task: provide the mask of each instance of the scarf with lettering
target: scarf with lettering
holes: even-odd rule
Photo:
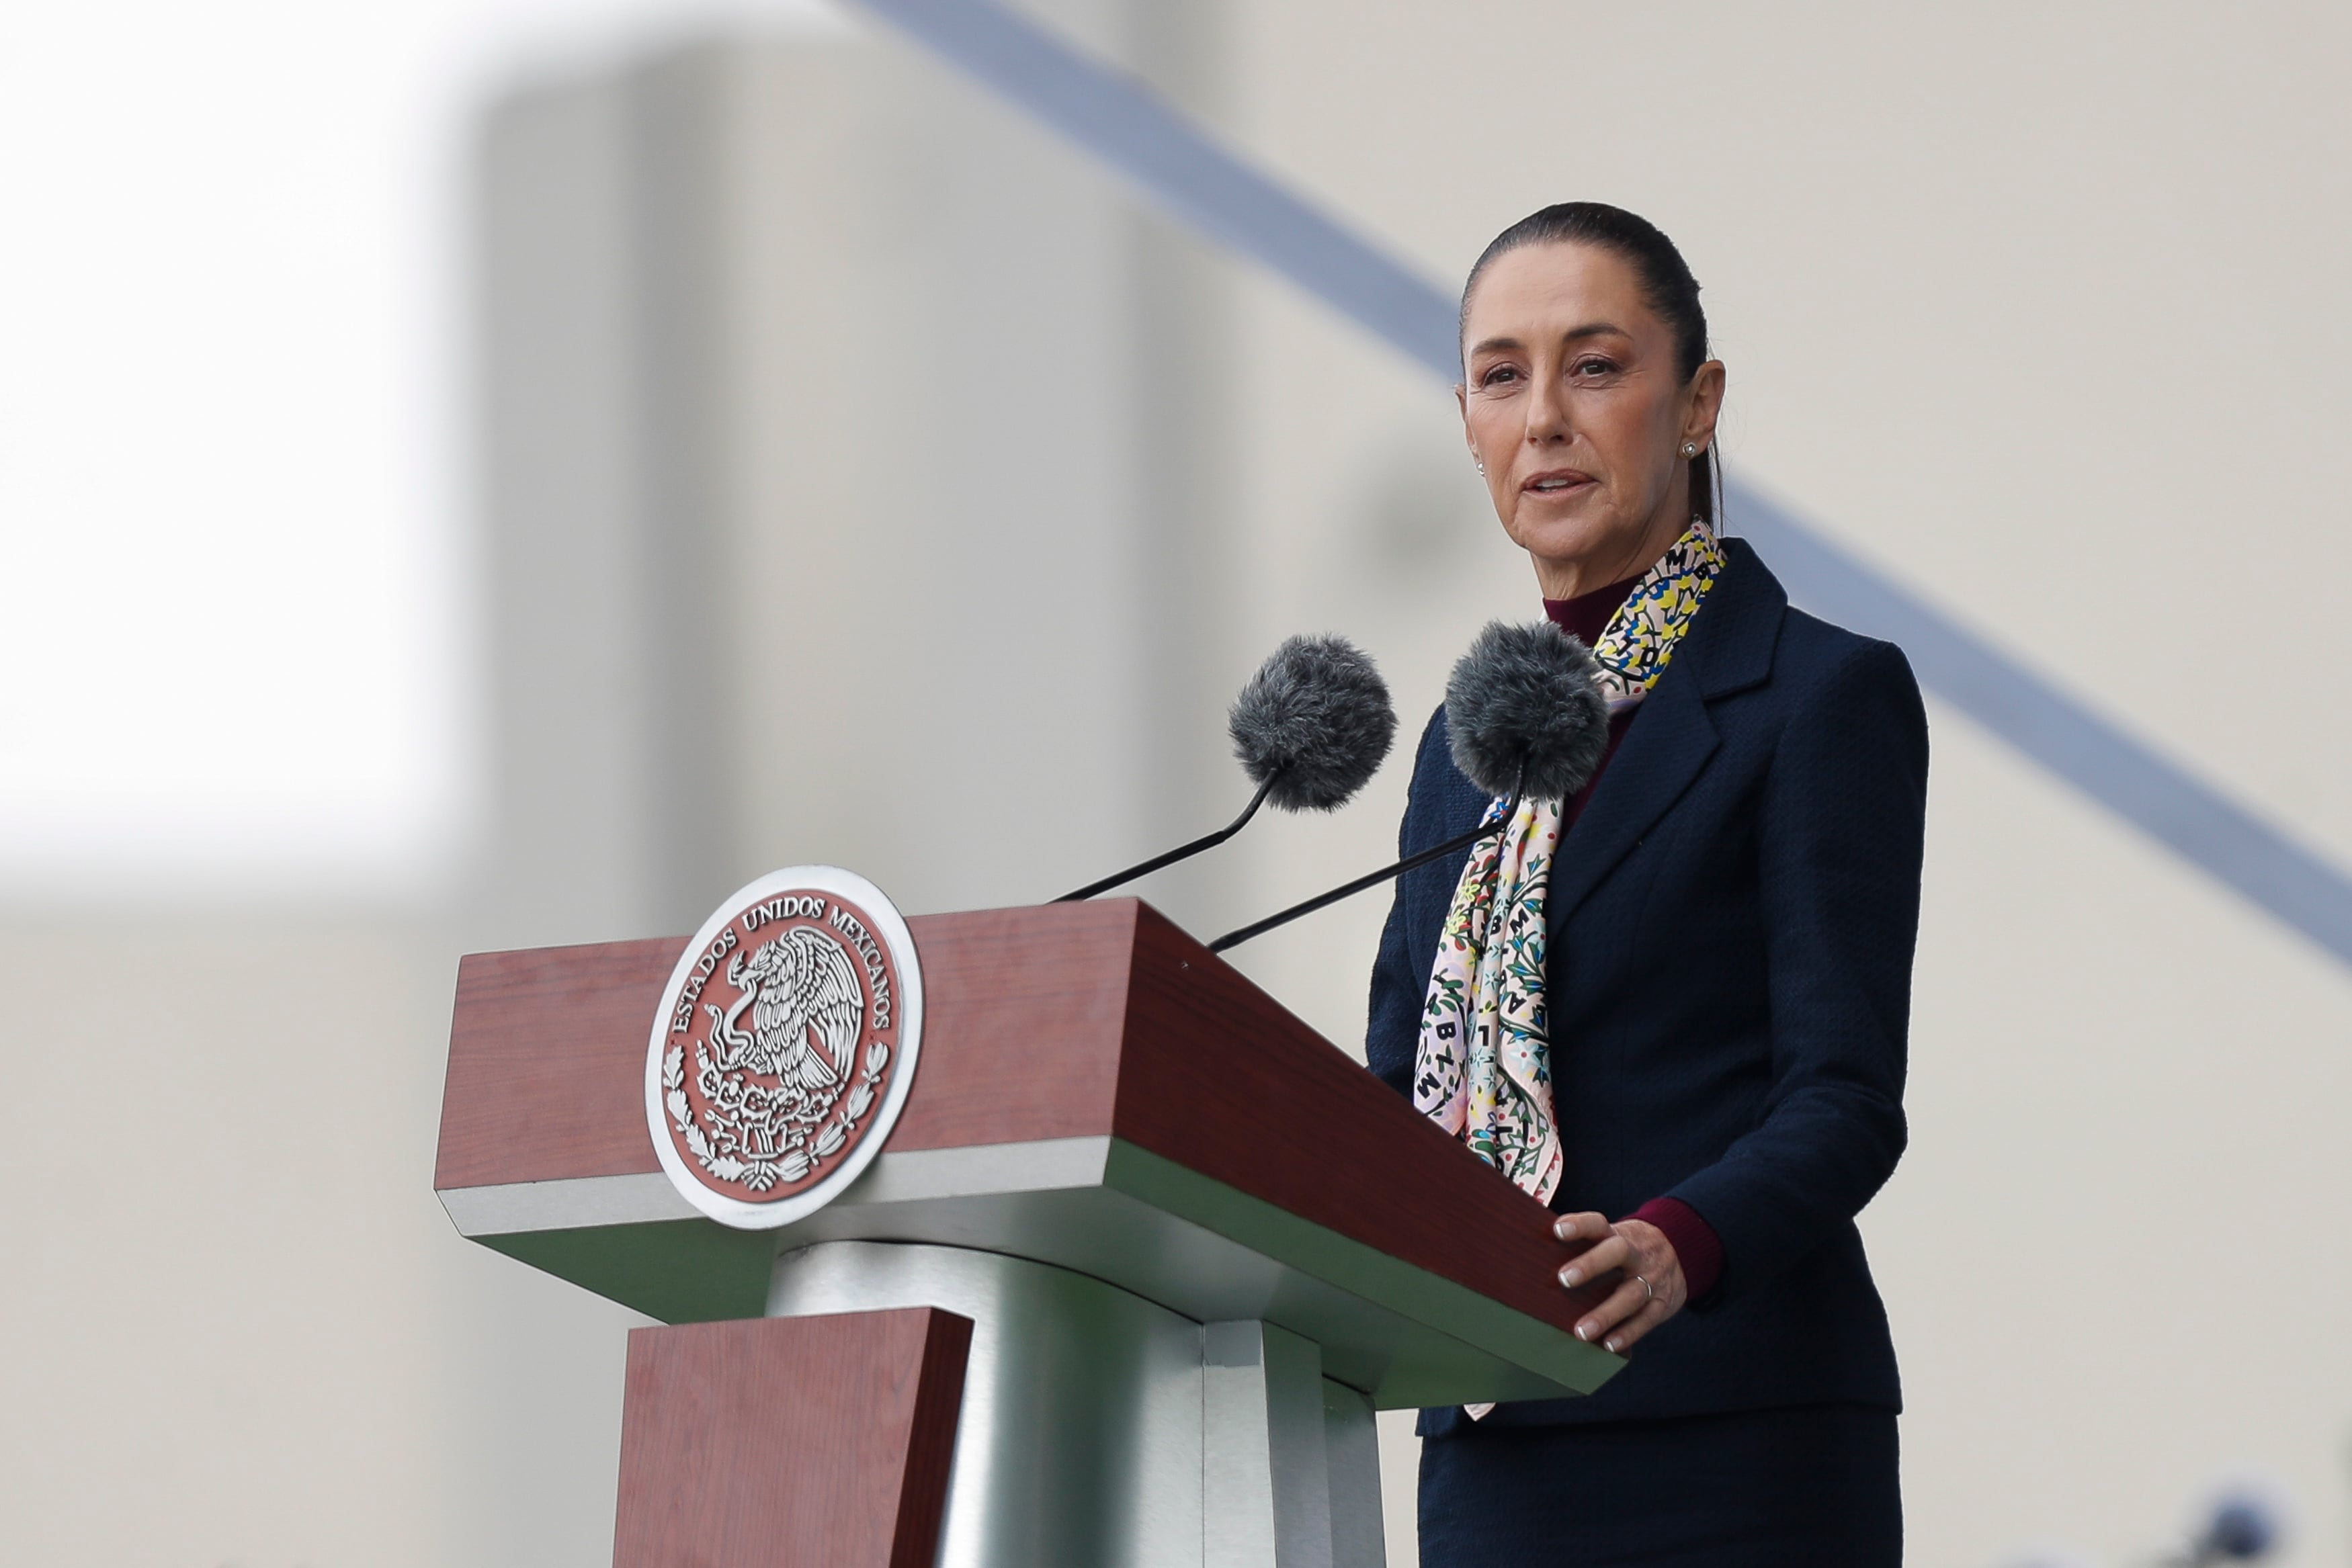
[[[1566,803],[1522,800],[1504,831],[1477,841],[1465,867],[1441,934],[1421,1023],[1413,1077],[1414,1106],[1523,1189],[1549,1204],[1560,1181],[1565,1159],[1554,1113],[1546,991],[1549,881]],[[1657,682],[1725,563],[1725,552],[1709,525],[1695,518],[1691,527],[1637,583],[1592,646],[1612,716],[1639,706]],[[1509,801],[1494,800],[1481,821],[1496,824]]]

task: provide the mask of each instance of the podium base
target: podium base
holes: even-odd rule
[[[780,1257],[772,1271],[767,1315],[781,1318],[932,1307],[973,1323],[937,1563],[947,1568],[1382,1568],[1384,1553],[1373,1408],[1364,1395],[1321,1375],[1321,1351],[1311,1342],[1262,1321],[1200,1323],[1094,1278],[1051,1265],[961,1248],[858,1240],[820,1243]]]
[[[614,1568],[769,1568],[777,1563],[825,1563],[831,1568],[934,1568],[971,1323],[934,1309],[652,1327],[630,1333]]]

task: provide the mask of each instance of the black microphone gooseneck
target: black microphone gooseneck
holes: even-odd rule
[[[1278,770],[1268,775],[1241,813],[1227,826],[1114,874],[1062,895],[1051,902],[1083,901],[1224,842],[1239,832],[1253,818],[1282,776]]]
[[[1507,830],[1524,799],[1524,766],[1519,786],[1516,787],[1502,815],[1493,822],[1484,822],[1467,832],[1235,931],[1227,934],[1208,944],[1209,951],[1221,953],[1271,930],[1436,860],[1472,846],[1487,836]]]
[[[1082,901],[1222,844],[1238,833],[1267,801],[1284,810],[1335,810],[1355,795],[1376,771],[1392,742],[1396,720],[1387,686],[1369,656],[1341,637],[1294,635],[1277,647],[1237,696],[1227,716],[1235,757],[1258,788],[1246,807],[1229,826],[1059,897],[1055,902]]]

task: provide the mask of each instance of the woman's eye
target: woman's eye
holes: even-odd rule
[[[1517,379],[1516,368],[1507,365],[1491,368],[1482,376],[1480,385],[1492,386]]]
[[[1590,377],[1613,373],[1617,367],[1611,361],[1598,358],[1588,358],[1577,361],[1573,368],[1574,374]]]

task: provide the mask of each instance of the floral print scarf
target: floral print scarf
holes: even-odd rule
[[[1478,841],[1462,874],[1440,937],[1419,1033],[1413,1080],[1414,1106],[1530,1195],[1549,1204],[1559,1184],[1565,1162],[1553,1107],[1546,1000],[1549,880],[1563,821],[1563,801],[1522,800],[1504,831]],[[1656,683],[1726,561],[1722,547],[1706,522],[1697,519],[1633,590],[1593,646],[1612,717],[1641,704]],[[1482,821],[1496,823],[1509,801],[1493,801]]]

